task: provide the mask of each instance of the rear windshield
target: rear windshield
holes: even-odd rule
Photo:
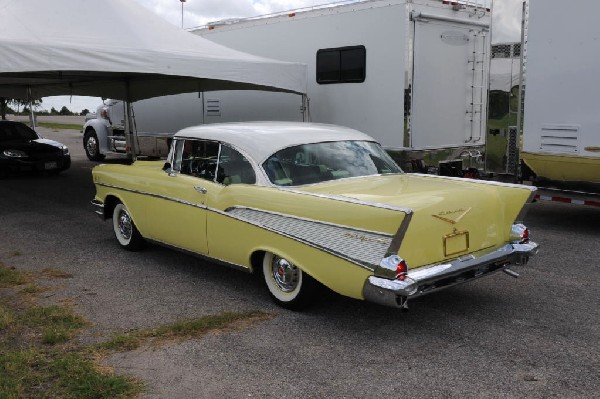
[[[12,123],[0,123],[0,141],[10,141],[33,140],[40,138],[37,133],[25,125],[20,123]]]
[[[401,169],[377,143],[364,141],[339,141],[300,145],[284,149],[274,154],[263,163],[263,167],[272,183],[281,186],[293,186],[317,183],[336,179],[372,175],[396,173],[402,173]]]

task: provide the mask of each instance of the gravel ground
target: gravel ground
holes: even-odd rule
[[[43,282],[55,288],[43,295],[42,302],[73,304],[78,312],[94,324],[81,339],[85,344],[106,340],[112,333],[157,326],[172,321],[230,311],[261,310],[274,313],[275,317],[240,330],[213,333],[199,339],[113,355],[105,361],[119,372],[142,378],[148,386],[143,398],[212,398],[216,397],[333,398],[411,397],[416,398],[596,398],[600,389],[600,266],[600,209],[548,203],[535,203],[526,219],[536,241],[542,245],[541,253],[526,267],[520,268],[521,278],[516,279],[500,274],[412,301],[407,313],[327,293],[315,308],[302,313],[288,312],[272,305],[259,281],[251,276],[153,245],[139,254],[121,250],[114,239],[110,225],[99,220],[88,203],[95,195],[90,173],[93,164],[84,157],[80,132],[38,129],[45,136],[63,142],[72,149],[73,168],[58,176],[9,178],[0,181],[0,261],[21,270],[61,269],[74,277]]]

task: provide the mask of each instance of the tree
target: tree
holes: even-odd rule
[[[29,111],[30,102],[23,100],[12,99],[0,97],[0,114],[2,120],[6,120],[6,116],[9,112],[12,113],[17,113],[10,107],[13,106],[19,107],[24,105],[23,113],[28,113]],[[32,104],[34,109],[40,106],[43,100],[36,100],[32,102]]]
[[[87,115],[90,111],[86,108],[87,109],[83,109],[80,114],[82,116],[83,116]]]
[[[60,116],[61,115],[69,116],[74,114],[65,106],[63,106],[59,112]]]

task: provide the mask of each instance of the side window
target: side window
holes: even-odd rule
[[[219,153],[219,143],[211,141],[203,140],[185,139],[176,141],[175,154],[175,160],[173,168],[183,174],[190,175],[208,180],[214,181],[216,175],[217,161]]]
[[[256,176],[253,168],[249,161],[239,152],[226,145],[222,145],[220,154],[216,182],[226,185],[243,183],[244,184],[256,184]]]
[[[366,50],[364,46],[341,47],[340,48],[322,49],[317,51],[316,70],[316,79],[318,84],[347,83],[360,83],[365,81],[366,75]]]

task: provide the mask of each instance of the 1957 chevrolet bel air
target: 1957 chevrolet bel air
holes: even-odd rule
[[[530,240],[528,229],[521,223],[524,206],[533,199],[533,187],[425,175],[405,174],[372,138],[358,131],[336,126],[305,123],[264,122],[237,124],[214,124],[184,129],[175,135],[167,161],[137,161],[130,165],[99,165],[92,170],[97,192],[93,203],[102,219],[110,219],[119,244],[126,249],[138,250],[148,241],[170,246],[252,272],[261,273],[268,291],[275,302],[286,308],[299,309],[314,299],[318,282],[343,295],[405,309],[410,299],[503,270],[514,276],[511,265],[523,264],[537,252],[538,245]]]

